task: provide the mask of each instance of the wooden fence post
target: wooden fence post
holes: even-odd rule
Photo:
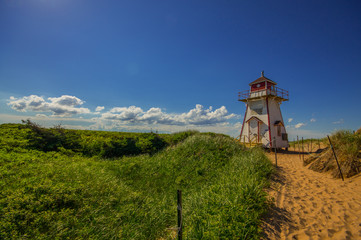
[[[330,139],[328,135],[327,135],[331,148],[333,152],[334,156],[335,157],[338,168],[343,181],[344,181],[344,178],[341,170],[340,167],[337,157],[332,144]]]
[[[275,156],[275,164],[277,168],[277,150],[276,139],[274,136],[274,142]]]
[[[297,139],[298,151],[299,158],[301,161],[300,148],[299,142],[299,138],[297,135]]]
[[[311,139],[311,153],[312,151],[312,137]]]
[[[302,161],[304,162],[305,161],[305,157],[303,153],[304,149],[303,148],[303,136],[302,139]]]
[[[182,194],[181,190],[177,190],[177,206],[178,222],[178,240],[182,240],[182,234],[183,230],[182,225]]]
[[[320,150],[320,139],[318,139],[318,144]]]

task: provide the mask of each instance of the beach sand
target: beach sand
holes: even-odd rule
[[[310,170],[302,164],[302,161],[297,153],[291,151],[277,154],[277,160],[278,164],[277,173],[272,180],[271,187],[268,191],[270,195],[274,200],[274,205],[266,218],[263,226],[264,232],[263,239],[361,239],[361,176],[357,175],[344,181],[340,179],[333,179],[329,173],[320,173]],[[267,153],[268,157],[275,163],[274,153]]]

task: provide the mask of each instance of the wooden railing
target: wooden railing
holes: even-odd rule
[[[253,98],[258,97],[270,95],[272,96],[276,96],[281,98],[285,101],[288,101],[289,99],[289,92],[286,90],[277,87],[273,87],[270,89],[265,89],[257,91],[254,91],[250,92],[250,90],[243,91],[238,93],[238,100],[240,101],[245,100],[249,98]]]

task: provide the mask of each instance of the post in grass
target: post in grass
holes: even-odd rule
[[[344,179],[340,166],[335,152],[330,138],[327,134],[327,137],[329,141],[330,145],[334,155],[338,168],[343,181],[344,181]]]
[[[318,139],[318,143],[319,149],[321,149],[320,146],[320,139]]]
[[[178,240],[182,240],[182,235],[183,231],[182,224],[182,194],[181,190],[177,190],[177,207],[178,223],[178,232],[177,230],[178,236]]]
[[[274,142],[275,156],[275,164],[277,168],[277,150],[276,139],[274,136]]]

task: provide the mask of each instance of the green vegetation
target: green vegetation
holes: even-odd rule
[[[106,158],[112,158],[132,155],[147,154],[145,153],[153,154],[163,149],[168,146],[174,145],[182,141],[188,137],[199,132],[196,131],[188,131],[171,134],[139,133],[115,132],[70,130],[64,129],[60,126],[56,126],[50,129],[44,128],[28,120],[23,125],[19,124],[4,124],[0,125],[0,133],[3,137],[0,141],[0,147],[12,151],[16,148],[22,148],[38,150],[45,152],[52,151],[60,151],[69,154],[79,154],[90,157],[95,156]]]
[[[332,145],[333,144],[335,149],[338,153],[346,158],[353,159],[357,158],[361,149],[361,133],[355,133],[355,135],[352,131],[341,130],[336,132],[331,136]]]
[[[176,189],[182,189],[183,193],[184,223],[184,239],[259,239],[260,230],[260,219],[267,209],[267,199],[263,189],[268,183],[267,179],[273,170],[272,165],[260,149],[246,150],[229,137],[216,134],[201,134],[193,132],[186,132],[174,134],[144,134],[65,130],[58,127],[46,129],[28,122],[24,125],[16,124],[0,124],[0,133],[2,137],[0,141],[0,239],[171,239],[175,236],[176,218]]]
[[[331,135],[330,138],[334,147],[337,157],[340,163],[341,171],[345,177],[349,177],[353,176],[361,171],[361,133],[359,132],[354,133],[350,131],[340,130]],[[304,164],[306,165],[310,164],[310,169],[321,172],[331,171],[332,175],[337,178],[341,178],[332,150],[328,148],[319,155],[312,156],[305,160]],[[328,138],[322,140],[325,146],[329,146]]]

